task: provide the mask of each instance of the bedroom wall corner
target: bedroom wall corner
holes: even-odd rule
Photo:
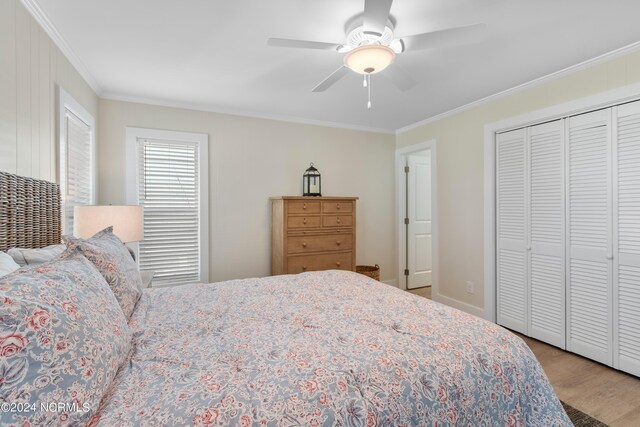
[[[98,115],[98,96],[82,77],[30,13],[19,0],[2,0],[0,4],[0,84],[0,170],[25,176],[53,181],[58,179],[56,169],[57,126],[56,115],[57,108],[56,85],[60,85],[97,119]]]
[[[484,126],[488,124],[629,85],[640,81],[640,51],[632,50],[624,55],[588,66],[581,66],[577,71],[564,73],[560,76],[536,84],[436,120],[402,130],[396,135],[396,147],[401,148],[429,139],[436,139],[438,146],[438,214],[440,219],[439,250],[439,295],[433,295],[434,299],[475,314],[484,312],[484,303]],[[466,281],[475,282],[475,294],[466,293]]]
[[[270,274],[270,196],[300,195],[303,172],[313,161],[322,174],[323,194],[327,196],[355,196],[360,198],[357,203],[357,264],[381,265],[381,278],[386,281],[396,279],[394,161],[395,135],[335,128],[119,101],[100,99],[98,143],[100,203],[124,204],[126,183],[123,165],[125,161],[125,134],[127,126],[209,134],[209,203],[210,281],[266,276]]]

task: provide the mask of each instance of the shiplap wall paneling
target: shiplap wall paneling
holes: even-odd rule
[[[20,175],[40,178],[31,174],[31,154],[32,150],[31,129],[31,60],[31,18],[28,12],[23,7],[17,7],[16,12],[15,28],[16,46],[16,103],[17,119],[16,124],[17,128],[16,143],[16,173]]]
[[[0,170],[40,179],[57,181],[56,164],[56,85],[60,85],[68,92],[96,118],[98,103],[97,96],[19,0],[1,0],[0,8]]]
[[[4,160],[2,170],[12,170],[21,175],[50,180],[54,179],[54,151],[55,137],[54,133],[55,107],[53,102],[55,81],[55,73],[51,66],[52,62],[51,57],[57,54],[48,36],[26,9],[12,1],[3,2],[3,7],[14,7],[14,33],[12,38],[14,47],[13,55],[16,61],[11,61],[14,69],[13,81],[6,84],[13,84],[15,99],[9,100],[14,104],[6,106],[14,111],[15,132],[4,140],[2,146],[9,150],[14,146],[13,161],[9,158]],[[8,141],[15,141],[11,145]]]
[[[567,243],[567,265],[568,332],[567,348],[571,351],[611,366],[613,360],[612,305],[612,248],[611,109],[606,109],[568,118],[567,139]]]
[[[613,174],[614,178],[614,247],[618,249],[614,253],[614,295],[617,306],[614,315],[615,358],[614,367],[640,376],[640,102],[635,102],[614,108],[615,137]]]
[[[16,173],[16,151],[17,147],[15,143],[16,133],[16,91],[14,86],[16,79],[16,66],[14,61],[4,59],[15,58],[16,54],[15,33],[15,1],[0,1],[0,114],[0,170],[12,173]]]
[[[565,349],[565,261],[564,220],[565,216],[564,197],[564,129],[562,119],[528,128],[529,163],[529,240],[527,247],[529,256],[530,282],[529,294],[530,298],[529,336]]]
[[[497,285],[497,320],[499,324],[527,335],[529,303],[528,293],[527,232],[527,187],[526,183],[527,169],[526,128],[498,134],[496,144],[497,170]]]

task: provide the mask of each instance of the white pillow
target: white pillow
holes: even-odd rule
[[[51,245],[43,248],[37,249],[12,248],[7,252],[13,259],[20,266],[41,264],[52,260],[61,254],[66,250],[66,246],[63,244],[59,244],[55,245]]]
[[[0,277],[7,275],[20,268],[20,266],[15,262],[11,256],[4,252],[0,252]]]

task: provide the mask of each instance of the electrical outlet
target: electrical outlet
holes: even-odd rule
[[[469,281],[467,281],[466,284],[466,292],[470,294],[474,294],[475,292],[475,286],[473,282]]]

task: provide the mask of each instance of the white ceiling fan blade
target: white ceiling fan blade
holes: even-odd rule
[[[336,70],[313,89],[312,92],[322,92],[326,90],[332,86],[346,74],[350,71],[346,66],[342,66]]]
[[[393,0],[365,0],[364,19],[364,32],[372,32],[380,35],[383,33],[389,17],[391,7]]]
[[[412,78],[406,70],[397,64],[393,64],[385,69],[381,74],[390,79],[395,86],[402,91],[406,91],[412,88],[418,84],[418,82]]]
[[[474,24],[466,26],[452,28],[415,35],[401,38],[406,47],[406,51],[410,51],[439,48],[467,44],[476,43],[482,41],[486,33],[486,24]]]
[[[336,51],[341,45],[331,43],[311,41],[299,40],[292,39],[272,38],[267,39],[267,44],[274,47],[297,48],[311,49],[324,50],[331,50]]]

